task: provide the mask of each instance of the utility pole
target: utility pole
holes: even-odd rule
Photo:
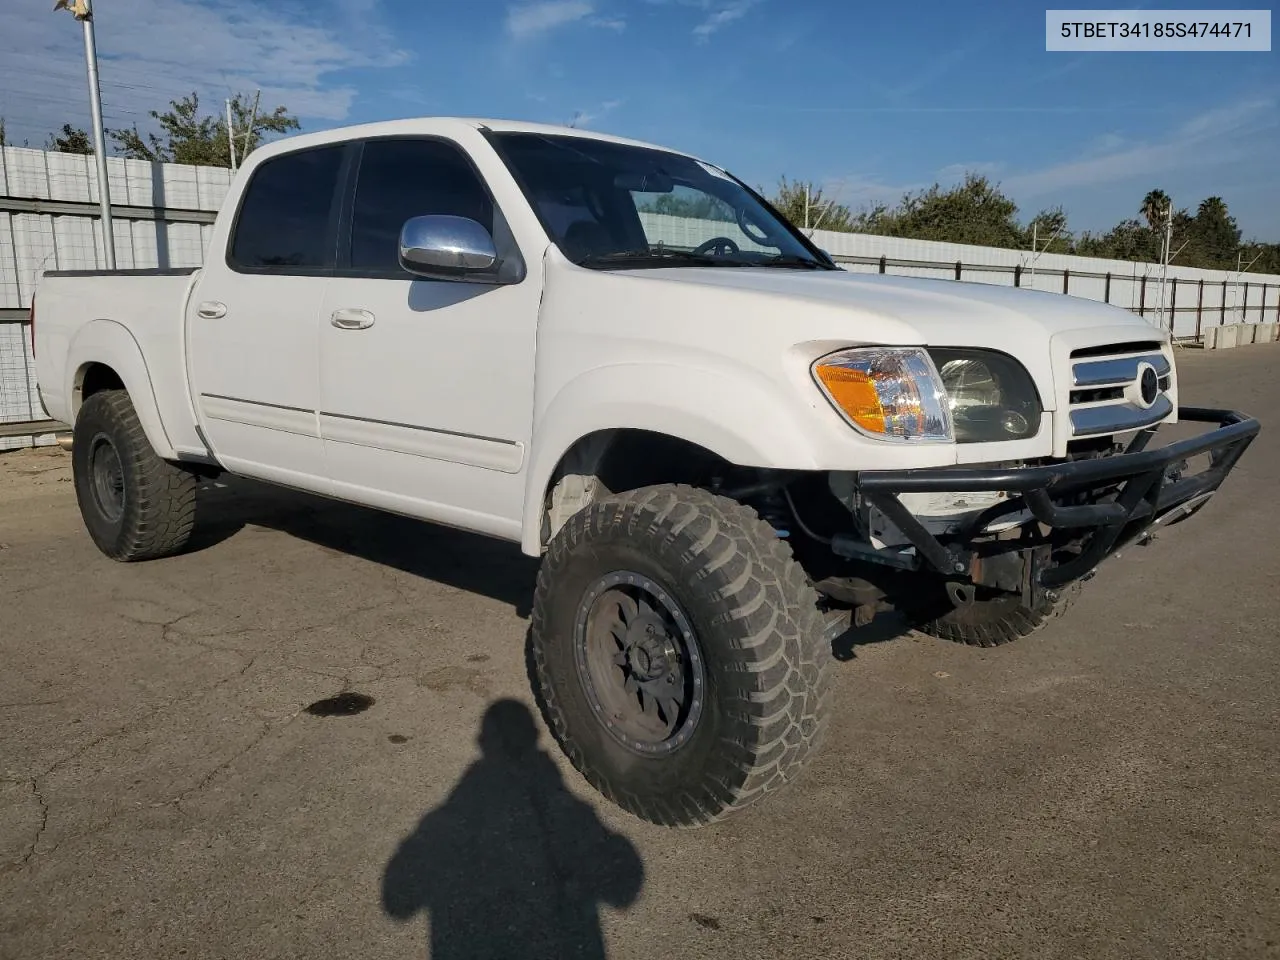
[[[1065,227],[1065,221],[1058,226],[1046,242],[1044,249],[1040,250],[1038,246],[1038,220],[1033,220],[1032,256],[1030,261],[1031,273],[1031,289],[1035,289],[1036,271],[1036,266],[1039,256],[1048,251],[1049,247]]]
[[[1033,219],[1032,257],[1031,262],[1031,288],[1035,289],[1036,268],[1036,264],[1038,260],[1038,221]]]
[[[233,174],[237,171],[237,158],[236,153],[231,100],[227,99],[225,102],[226,112],[226,123],[228,138],[228,144],[230,155],[230,169]]]
[[[1161,265],[1160,302],[1158,314],[1162,328],[1164,323],[1165,296],[1171,248],[1172,230],[1172,204],[1170,200],[1166,210],[1166,220],[1161,255]],[[1171,321],[1170,326],[1171,334],[1173,325]]]
[[[1239,286],[1243,272],[1248,271],[1261,256],[1261,252],[1252,259],[1248,265],[1243,263],[1243,251],[1238,251],[1238,261],[1233,284],[1233,298],[1236,306],[1241,306]],[[1247,304],[1244,303],[1240,322],[1245,322],[1247,311]]]
[[[92,0],[58,0],[54,10],[68,9],[82,25],[86,60],[95,156],[103,240],[104,262],[106,269],[115,270],[116,262],[103,121],[92,4]]]
[[[259,108],[261,89],[256,92],[249,125],[244,134],[244,142],[241,154],[242,161],[251,152],[252,146],[251,141],[256,123],[256,116]]]

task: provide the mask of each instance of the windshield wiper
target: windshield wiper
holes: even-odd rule
[[[816,260],[804,257],[792,256],[779,256],[760,261],[756,266],[769,267],[798,268],[804,268],[816,270],[825,270],[830,269],[824,264]]]
[[[707,255],[695,254],[689,251],[673,250],[632,250],[587,256],[578,262],[582,266],[600,265],[605,266],[648,265],[667,265],[668,261],[704,266],[732,265],[723,263],[723,259]]]

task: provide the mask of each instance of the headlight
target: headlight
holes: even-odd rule
[[[875,438],[908,441],[951,441],[952,424],[941,379],[928,353],[922,349],[873,347],[843,350],[819,359],[812,366],[813,375],[830,401],[857,430]]]
[[[932,348],[929,352],[940,374],[945,390],[956,441],[960,443],[1023,439],[1035,436],[1039,431],[1042,409],[1036,388],[1029,374],[1015,359],[995,351],[953,348]]]

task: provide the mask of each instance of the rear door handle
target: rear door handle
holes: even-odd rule
[[[227,308],[224,303],[216,301],[206,301],[199,304],[197,308],[197,313],[201,318],[210,319],[219,319],[225,316],[227,312]]]
[[[331,314],[331,325],[343,330],[361,330],[372,326],[375,321],[375,317],[370,311],[357,308],[340,308]]]

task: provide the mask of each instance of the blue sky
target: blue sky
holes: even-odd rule
[[[820,182],[857,209],[974,170],[992,175],[1018,201],[1024,220],[1045,206],[1064,205],[1073,229],[1104,229],[1135,213],[1145,191],[1158,185],[1189,208],[1211,193],[1224,196],[1248,236],[1280,241],[1280,53],[1116,54],[1046,53],[1043,5],[1023,2],[920,2],[869,4],[823,0],[305,0],[96,0],[107,125],[146,124],[146,110],[193,88],[218,104],[230,89],[255,89],[301,115],[306,129],[421,114],[499,116],[579,125],[671,145],[703,156],[770,190],[781,175]],[[39,142],[64,120],[86,124],[83,67],[76,23],[41,0],[0,0],[0,116],[7,117],[10,140]]]

